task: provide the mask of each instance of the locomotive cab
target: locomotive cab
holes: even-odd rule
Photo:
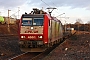
[[[19,43],[21,51],[28,52],[41,52],[45,50],[47,48],[54,45],[55,44],[59,42],[59,41],[62,37],[63,36],[62,31],[62,26],[60,21],[54,17],[51,17],[50,14],[48,14],[45,12],[41,10],[36,9],[35,8],[33,12],[32,10],[30,14],[28,14],[26,13],[22,15],[19,26],[20,30],[19,28]]]

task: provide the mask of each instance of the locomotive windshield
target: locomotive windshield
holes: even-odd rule
[[[22,25],[25,26],[30,25],[28,26],[32,25],[32,18],[23,18],[22,21]]]
[[[42,26],[43,24],[43,18],[34,18],[33,21],[33,25]]]
[[[25,26],[43,26],[43,23],[44,19],[42,18],[23,18],[22,21],[22,25]]]

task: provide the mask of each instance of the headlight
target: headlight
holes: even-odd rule
[[[42,36],[38,36],[38,38],[44,38]]]
[[[31,29],[34,29],[32,26]]]
[[[23,38],[23,36],[20,37]]]
[[[21,38],[25,38],[25,36],[21,36]]]

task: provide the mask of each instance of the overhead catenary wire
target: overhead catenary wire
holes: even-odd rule
[[[46,5],[50,7],[47,3],[42,0],[41,0],[42,2],[46,4]]]
[[[48,6],[51,7],[51,6],[42,0],[40,0]],[[54,3],[52,2],[54,5],[55,6],[57,7]],[[60,12],[55,11],[58,13]],[[58,10],[58,9],[57,8],[57,10]]]
[[[57,6],[51,1],[56,8]],[[57,8],[57,10],[58,10],[58,9]]]

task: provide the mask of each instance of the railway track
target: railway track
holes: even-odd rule
[[[46,56],[54,49],[59,45],[59,43],[55,45],[54,46],[49,48],[43,52],[42,53],[38,52],[33,52],[35,53],[31,52],[27,52],[14,57],[7,60],[41,60]]]
[[[44,57],[45,59],[45,55],[46,56],[53,50],[57,47],[63,42],[67,39],[75,34],[77,32],[75,32],[71,35],[65,36],[64,40],[63,40],[59,43],[55,45],[54,46],[49,48],[45,51],[38,55],[31,59],[34,60],[43,60]]]
[[[15,34],[0,34],[0,38],[7,38],[19,36]]]
[[[0,34],[0,37],[4,37],[13,36],[19,36],[16,34]]]
[[[45,58],[51,51],[57,47],[60,43],[59,43],[55,45],[54,46],[49,48],[40,54],[31,59],[32,60],[43,60],[43,58]]]
[[[16,37],[18,37],[18,35],[16,34],[0,34],[0,39],[12,39]]]
[[[56,44],[53,46],[45,50],[44,52],[40,53],[25,53],[17,56],[10,59],[8,60],[44,60],[42,59],[46,57],[44,56],[46,56],[53,50],[57,47],[64,41],[65,41],[65,40],[66,39],[72,36],[71,34],[70,36],[68,35],[69,36],[64,38],[64,40],[63,39],[60,43]],[[76,32],[73,34],[74,35]]]
[[[7,60],[31,60],[31,59],[41,53],[39,52],[35,53],[31,52],[26,52],[24,53],[19,55],[9,59]]]
[[[71,35],[67,35],[69,36],[65,36],[64,40],[57,44],[52,47],[49,48],[45,51],[41,53],[29,53],[27,52],[19,55],[11,58],[7,60],[44,60],[42,59],[46,56],[54,49],[59,45],[61,44],[59,43],[61,43],[69,37],[73,36]],[[14,38],[15,36],[19,36],[17,35],[11,35],[13,34],[7,35],[8,34],[4,35],[1,35],[0,33],[0,39],[7,39],[11,40],[13,39],[9,37],[13,37]],[[76,33],[75,31],[74,35]]]

